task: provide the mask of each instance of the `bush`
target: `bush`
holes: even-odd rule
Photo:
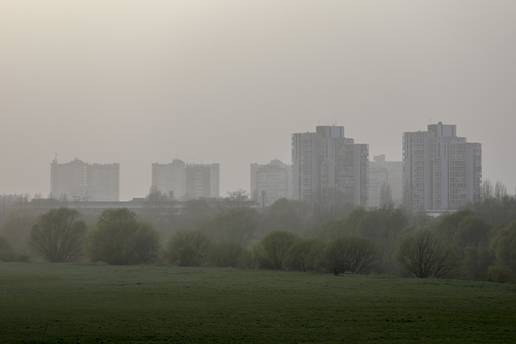
[[[326,265],[327,269],[335,274],[350,272],[360,274],[371,272],[378,260],[378,253],[374,245],[369,241],[365,239],[354,237],[349,237],[336,240],[329,245],[326,254]]]
[[[239,244],[228,242],[211,245],[209,250],[208,259],[209,263],[215,266],[220,267],[239,267],[244,265],[244,259],[245,251]]]
[[[205,222],[200,228],[210,240],[214,241],[225,242],[223,243],[232,242],[242,245],[246,245],[256,234],[258,226],[258,214],[255,209],[247,208],[240,208],[230,209],[219,214],[209,221]]]
[[[179,232],[174,235],[169,242],[167,256],[170,263],[180,266],[200,266],[206,264],[211,244],[210,240],[205,235],[198,231],[182,231],[184,232]]]
[[[247,259],[247,265],[249,268],[268,269],[273,269],[272,263],[264,249],[264,248],[261,242],[253,246]]]
[[[515,277],[513,272],[508,267],[499,265],[495,265],[497,266],[490,266],[488,270],[488,280],[491,281],[495,282],[504,283],[510,282],[515,280]]]
[[[486,249],[480,248],[479,249],[472,247],[467,247],[463,249],[462,258],[460,262],[460,270],[461,278],[473,280],[486,280],[488,275],[488,268],[493,261],[492,253]]]
[[[51,262],[70,262],[76,260],[82,255],[86,234],[86,226],[84,222],[78,220],[79,214],[76,210],[61,208],[62,209],[52,210],[40,217],[34,226],[31,233],[31,245],[37,253],[41,254],[45,259]]]
[[[299,240],[293,244],[288,253],[284,263],[285,267],[289,270],[298,271],[315,271],[320,270],[324,254],[324,245],[322,242],[315,240]]]
[[[125,209],[118,209],[114,210],[107,210],[103,212],[98,221],[96,230],[92,233],[90,243],[90,256],[93,261],[101,261],[109,264],[118,265],[144,264],[153,262],[157,259],[159,250],[159,240],[158,235],[149,225],[138,222],[135,213]]]
[[[31,232],[34,225],[39,218],[32,213],[24,210],[24,211],[16,210],[18,211],[10,211],[0,228],[0,236],[1,236],[10,243],[9,244],[14,252],[23,252],[25,253],[29,252],[30,246]]]
[[[516,274],[516,222],[501,229],[497,234],[493,241],[492,248],[495,254],[498,265],[504,266],[510,269],[512,273]]]
[[[9,243],[4,238],[0,237],[0,261],[9,262],[15,260],[15,255]]]
[[[283,269],[291,247],[296,243],[297,237],[292,233],[280,231],[276,231],[269,234],[260,242],[260,247],[255,248],[261,265],[260,266],[278,270]]]
[[[464,218],[459,224],[456,231],[454,240],[462,247],[479,247],[486,246],[487,241],[490,228],[487,224],[480,219],[471,215]]]
[[[402,241],[399,252],[399,263],[412,275],[419,278],[426,278],[430,277],[441,278],[446,276],[455,268],[456,262],[453,251],[445,246],[431,230],[422,230],[408,237]]]

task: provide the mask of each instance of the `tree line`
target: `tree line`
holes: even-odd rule
[[[482,202],[455,213],[435,218],[414,214],[391,207],[371,210],[355,209],[343,212],[332,218],[318,214],[305,204],[296,201],[280,200],[270,207],[259,210],[245,206],[221,209],[211,209],[201,202],[194,202],[178,217],[174,217],[174,229],[168,232],[155,229],[166,226],[146,221],[153,218],[138,215],[127,209],[108,209],[92,222],[86,222],[77,210],[65,208],[52,210],[38,217],[30,224],[16,217],[2,224],[0,235],[0,261],[27,260],[32,258],[18,252],[9,233],[25,230],[30,254],[52,262],[90,261],[118,265],[141,264],[170,264],[180,266],[208,266],[330,273],[335,274],[353,273],[357,274],[380,273],[421,278],[454,278],[505,282],[514,280],[516,275],[516,198],[505,195],[498,197],[485,197]]]

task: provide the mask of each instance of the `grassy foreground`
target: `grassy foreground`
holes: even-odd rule
[[[0,342],[101,343],[117,342],[132,343],[399,343],[516,343],[516,290],[514,286],[479,282],[444,281],[351,276],[337,277],[319,274],[160,267],[116,267],[87,265],[9,264],[0,264]]]

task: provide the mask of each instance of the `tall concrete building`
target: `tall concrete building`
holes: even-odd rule
[[[187,164],[180,160],[175,160],[171,163],[167,164],[162,164],[156,163],[152,165],[152,189],[161,192],[178,200],[188,200],[204,198],[218,198],[220,193],[219,188],[220,179],[219,164]]]
[[[152,189],[160,192],[174,199],[181,200],[185,198],[186,194],[186,164],[182,161],[177,159],[167,164],[162,164],[156,163],[152,164]]]
[[[219,184],[220,182],[220,164],[188,164],[186,168],[186,199],[217,198],[220,196]]]
[[[457,136],[456,125],[446,125],[440,122],[429,126],[427,131],[411,132],[405,133],[403,137],[403,175],[404,203],[407,208],[421,212],[449,211],[460,209],[469,203],[480,200],[480,188],[482,176],[482,162],[481,143],[468,143],[466,138]]]
[[[255,163],[251,164],[251,199],[259,204],[263,207],[269,206],[278,200],[284,198],[291,198],[291,166],[284,163],[279,160],[273,160],[267,164],[259,164]]]
[[[367,199],[368,144],[356,144],[353,139],[344,137],[344,127],[336,126],[317,126],[316,132],[298,133],[294,134],[292,140],[292,156],[293,166],[292,170],[294,199],[300,200],[317,206],[334,208],[348,205],[365,206]]]
[[[369,162],[368,179],[368,199],[367,203],[369,208],[376,208],[381,207],[390,203],[395,206],[401,205],[403,200],[402,182],[403,166],[403,162],[399,161],[387,161],[385,155],[378,155],[380,156],[375,156],[373,161]]]
[[[51,198],[60,200],[64,199],[74,201],[119,201],[119,179],[120,169],[119,164],[89,164],[75,158],[74,160],[67,163],[60,164],[55,159],[51,164]]]

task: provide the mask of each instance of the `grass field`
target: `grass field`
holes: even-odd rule
[[[16,264],[0,264],[0,342],[101,343],[115,342],[132,343],[427,343],[516,343],[516,287],[509,285],[474,282],[423,280],[377,277],[342,276],[296,273],[160,267],[118,267],[87,265]]]

